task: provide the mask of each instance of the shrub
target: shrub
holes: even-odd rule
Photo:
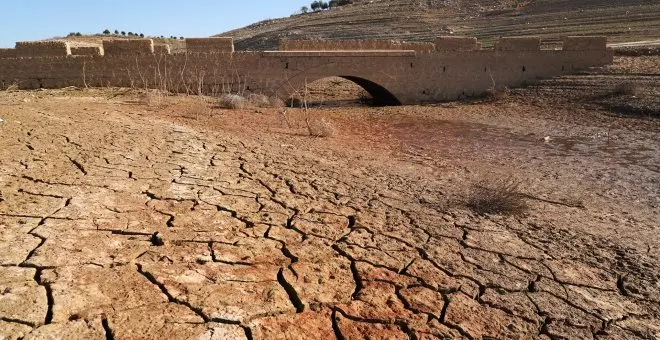
[[[271,105],[270,101],[268,97],[262,94],[257,94],[251,93],[246,98],[249,103],[258,107],[268,107]]]
[[[520,192],[520,182],[512,179],[498,178],[481,181],[474,185],[468,195],[467,206],[473,211],[478,214],[488,214],[519,215],[526,211],[528,208],[525,198],[527,196]]]
[[[638,85],[632,82],[628,81],[629,82],[624,82],[617,85],[615,87],[613,91],[613,94],[618,95],[629,95],[634,96],[638,94],[639,90],[639,89]]]
[[[316,120],[308,121],[307,124],[308,131],[311,136],[320,137],[331,137],[334,133],[334,127],[331,122],[328,121],[323,118],[319,119],[321,120]]]
[[[245,108],[247,100],[241,96],[234,94],[221,94],[218,100],[218,106],[222,108],[231,109],[240,109]]]

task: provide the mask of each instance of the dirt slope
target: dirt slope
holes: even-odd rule
[[[276,49],[278,39],[393,39],[413,41],[432,41],[435,36],[448,34],[477,36],[488,45],[499,36],[536,35],[555,38],[566,34],[607,34],[613,42],[641,40],[660,37],[660,2],[644,0],[621,1],[593,0],[488,1],[381,0],[377,1],[358,1],[354,4],[326,11],[260,22],[243,28],[227,32],[219,35],[235,37],[238,50]]]

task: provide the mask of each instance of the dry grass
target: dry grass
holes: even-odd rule
[[[212,109],[205,97],[199,97],[187,103],[185,110],[187,116],[197,119],[201,116],[208,116],[212,113]]]
[[[11,84],[5,89],[8,92],[14,92],[19,90],[20,88],[19,89],[18,83],[15,82]]]
[[[638,94],[639,92],[639,86],[633,82],[627,81],[616,85],[612,92],[612,94],[617,95],[627,95],[634,96]]]
[[[528,207],[526,200],[526,195],[520,192],[521,182],[510,178],[498,178],[494,179],[483,180],[473,186],[468,195],[467,206],[473,211],[478,214],[519,215],[527,211]]]
[[[329,137],[333,135],[335,131],[333,124],[322,117],[321,119],[315,120],[308,120],[307,125],[308,131],[311,136],[320,137]]]
[[[248,102],[245,98],[239,95],[233,94],[221,94],[218,99],[218,105],[220,108],[231,109],[242,109],[247,106]]]

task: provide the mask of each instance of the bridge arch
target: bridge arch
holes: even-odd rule
[[[371,95],[373,101],[373,105],[378,106],[397,106],[403,103],[389,90],[385,86],[361,76],[349,75],[339,75],[329,74],[327,75],[310,78],[303,75],[290,79],[277,90],[277,95],[281,98],[285,100],[291,97],[297,91],[301,91],[304,87],[318,80],[336,76],[337,77],[345,79],[358,85]]]

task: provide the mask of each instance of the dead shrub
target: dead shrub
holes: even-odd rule
[[[268,107],[271,105],[270,101],[268,97],[262,94],[256,94],[252,93],[247,96],[246,100],[252,105],[263,108]]]
[[[218,105],[220,108],[231,109],[244,109],[247,105],[247,100],[243,97],[239,95],[233,94],[221,94],[218,99]]]
[[[307,125],[308,131],[311,136],[320,137],[331,137],[334,133],[334,127],[332,123],[323,118],[316,120],[308,120]]]
[[[164,106],[167,104],[167,100],[168,94],[163,91],[157,90],[149,90],[147,89],[142,92],[138,93],[139,101],[148,106],[153,107],[159,108]]]
[[[615,95],[627,95],[634,96],[638,94],[639,92],[639,86],[636,84],[632,82],[627,81],[616,85],[612,92]]]
[[[528,208],[526,200],[527,196],[520,191],[521,182],[510,178],[498,178],[496,179],[483,180],[473,186],[468,195],[467,205],[474,213],[480,214],[520,215],[525,212]]]
[[[492,87],[486,90],[486,98],[487,96],[488,100],[493,101],[493,102],[503,100],[509,97],[510,91],[507,87],[503,87],[495,88],[497,87]]]
[[[269,98],[269,104],[272,108],[281,109],[285,108],[286,107],[286,103],[281,99],[278,97],[274,96]]]

